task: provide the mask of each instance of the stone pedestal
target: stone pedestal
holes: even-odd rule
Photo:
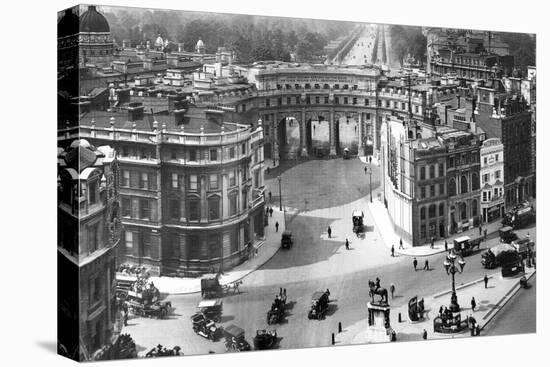
[[[387,304],[372,303],[370,301],[367,305],[368,311],[368,317],[367,340],[368,343],[390,342],[392,335],[392,330],[390,324],[390,306]]]

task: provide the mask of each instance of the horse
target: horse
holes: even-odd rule
[[[369,294],[371,298],[371,299],[374,303],[374,295],[378,295],[381,297],[380,302],[385,303],[389,302],[388,301],[388,290],[382,287],[376,287],[376,283],[371,280],[370,279],[368,283],[369,285]]]
[[[240,285],[243,283],[242,280],[240,280],[235,282],[227,284],[226,288],[228,293],[230,291],[232,291],[234,293],[240,293],[239,286]]]

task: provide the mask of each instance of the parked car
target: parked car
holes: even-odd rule
[[[293,245],[292,232],[289,230],[284,230],[281,236],[281,247],[284,249],[290,249]]]

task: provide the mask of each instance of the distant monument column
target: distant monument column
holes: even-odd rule
[[[360,111],[358,114],[358,154],[359,156],[364,155],[364,147],[363,134],[364,136],[363,130],[363,126],[362,117],[363,113]]]
[[[307,134],[306,113],[305,108],[306,107],[302,108],[302,115],[300,127],[300,149],[301,155],[302,157],[306,157],[308,156],[307,147],[307,141],[306,132]]]
[[[334,109],[330,110],[329,131],[329,135],[330,147],[329,156],[336,156],[336,144],[335,139],[336,135],[335,132],[335,128],[336,124],[334,120],[335,118]]]

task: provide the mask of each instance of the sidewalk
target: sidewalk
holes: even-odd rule
[[[501,278],[500,271],[489,275],[488,289],[484,288],[483,278],[456,288],[458,301],[461,306],[461,316],[463,320],[472,315],[482,330],[498,312],[520,289],[519,282],[520,276],[511,278]],[[470,329],[454,334],[447,334],[435,333],[433,329],[433,320],[437,317],[440,305],[447,306],[450,302],[450,290],[428,297],[424,296],[426,316],[424,321],[411,322],[408,317],[408,304],[396,308],[392,308],[390,314],[390,323],[396,334],[397,341],[421,341],[423,330],[427,331],[427,339],[444,339],[464,337],[470,337]],[[367,318],[344,329],[342,333],[336,334],[336,343],[341,344],[367,344]],[[534,268],[526,268],[526,276],[528,280],[537,272]],[[469,303],[474,296],[478,305],[473,313]],[[399,313],[401,314],[402,322],[398,321]],[[419,300],[423,295],[418,295]]]
[[[264,228],[265,232],[265,240],[257,241],[254,245],[258,254],[241,264],[230,270],[225,272],[220,278],[220,283],[223,285],[235,282],[243,278],[260,267],[273,257],[280,247],[280,238],[281,232],[285,230],[285,222],[283,213],[273,206],[273,217],[270,217],[268,226]],[[201,278],[155,277],[150,277],[161,293],[167,293],[173,295],[195,293],[201,292]],[[279,231],[275,233],[275,222],[279,222]]]
[[[479,230],[477,227],[448,237],[445,239],[441,239],[434,241],[434,249],[431,248],[429,243],[419,246],[413,246],[404,239],[403,244],[404,249],[399,249],[399,245],[400,237],[395,232],[387,211],[378,195],[381,189],[374,190],[373,202],[367,205],[374,218],[376,227],[379,231],[384,243],[389,248],[394,244],[395,253],[400,255],[420,257],[433,255],[435,254],[445,252],[444,243],[446,239],[450,249],[454,239],[463,236],[468,236],[472,238],[479,237]],[[487,229],[487,237],[489,238],[493,233],[497,232],[501,226],[500,220],[482,226],[482,230]]]

